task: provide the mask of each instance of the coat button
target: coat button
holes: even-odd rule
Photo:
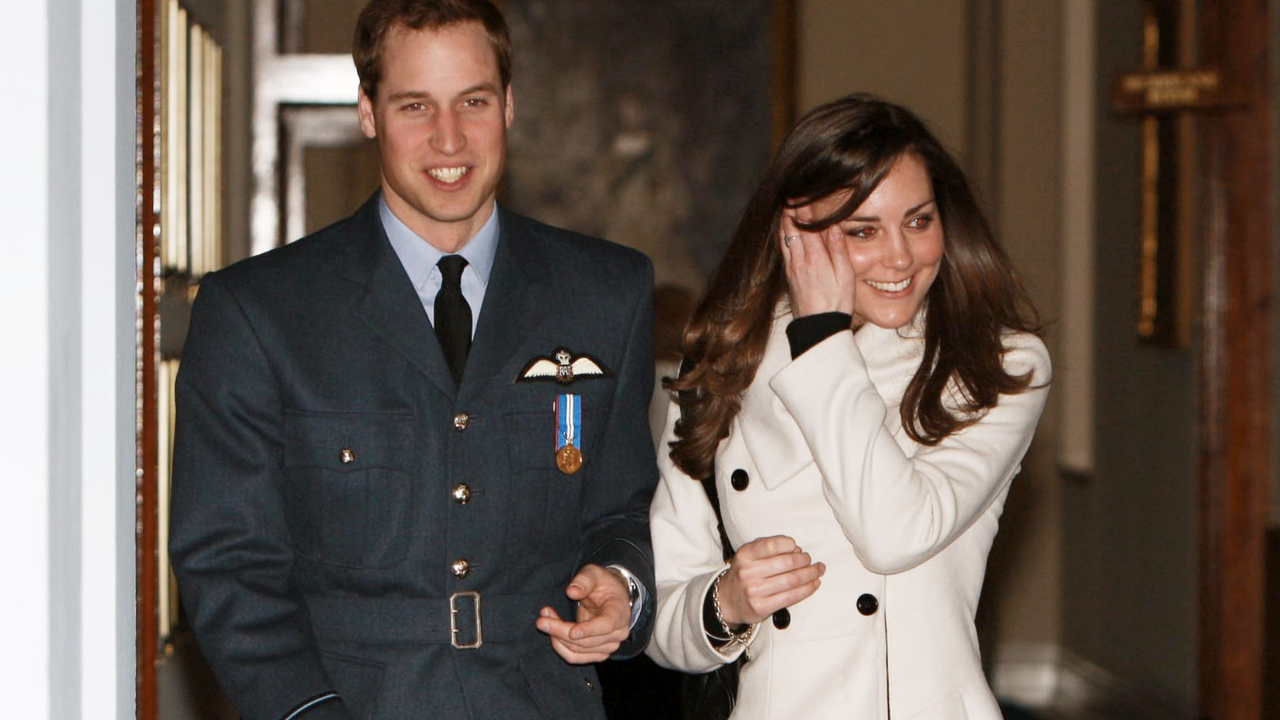
[[[772,622],[775,628],[779,630],[783,630],[790,626],[791,618],[788,608],[783,608],[772,614]]]
[[[749,477],[747,472],[743,469],[739,468],[734,470],[731,475],[731,486],[738,491],[744,491],[747,487],[749,483]]]
[[[464,505],[468,504],[472,496],[472,492],[468,485],[461,483],[452,488],[452,497],[455,502],[460,505]]]
[[[469,426],[469,415],[464,412],[459,412],[454,416],[453,421],[454,428],[458,431],[463,431]]]
[[[583,679],[586,687],[589,691],[594,690],[594,684],[590,678],[583,677]]]
[[[343,464],[352,464],[355,460],[355,455],[353,450],[349,448],[343,448],[340,452],[340,462]]]
[[[459,579],[465,579],[470,574],[471,568],[470,562],[466,558],[461,558],[454,561],[451,566],[451,569],[454,576]]]
[[[878,610],[879,604],[877,598],[873,595],[868,593],[862,595],[857,599],[856,604],[857,609],[863,616],[871,616]]]

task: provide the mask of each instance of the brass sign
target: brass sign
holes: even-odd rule
[[[1221,73],[1215,69],[1187,69],[1141,71],[1122,74],[1117,78],[1113,92],[1113,99],[1116,110],[1121,113],[1135,113],[1169,111],[1226,106],[1246,102],[1242,94],[1226,86]]]

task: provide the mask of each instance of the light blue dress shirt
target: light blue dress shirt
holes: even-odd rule
[[[419,236],[391,212],[383,196],[379,198],[379,209],[383,227],[392,246],[408,275],[434,328],[434,301],[442,283],[442,274],[438,267],[439,260],[447,254]],[[471,333],[474,338],[482,304],[494,262],[500,231],[496,202],[492,214],[479,231],[456,253],[468,260],[461,279],[461,291],[472,311],[472,324]]]

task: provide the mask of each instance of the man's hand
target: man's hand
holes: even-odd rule
[[[577,622],[563,621],[552,607],[544,607],[536,624],[540,631],[550,636],[553,648],[567,663],[584,664],[606,660],[630,634],[630,596],[628,583],[620,572],[589,563],[581,569],[566,588],[566,596],[578,603]]]

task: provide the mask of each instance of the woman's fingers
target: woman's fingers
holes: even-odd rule
[[[789,287],[793,314],[797,317],[832,311],[851,312],[854,276],[848,257],[845,238],[836,225],[819,232],[809,232],[800,229],[797,224],[811,221],[812,211],[807,205],[793,210],[784,211],[781,220],[781,239],[785,269]]]

